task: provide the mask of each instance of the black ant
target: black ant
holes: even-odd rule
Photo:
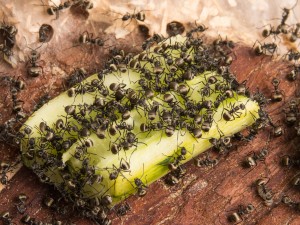
[[[283,91],[279,89],[279,86],[280,82],[277,78],[273,78],[272,83],[272,84],[274,88],[274,89],[271,99],[273,100],[271,101],[278,102],[282,101],[283,97],[282,91],[283,93]]]
[[[296,202],[291,199],[291,198],[287,196],[283,196],[282,199],[282,203],[283,203],[289,206],[290,207],[295,209],[299,211],[300,209],[300,202]]]
[[[195,160],[195,165],[198,167],[211,167],[215,166],[218,162],[218,159],[217,158],[213,159],[208,155],[208,152],[204,158],[200,158]]]
[[[283,166],[300,166],[300,159],[292,156],[286,155],[282,157],[281,162]]]
[[[28,75],[32,77],[36,77],[40,76],[43,72],[43,67],[38,65],[38,59],[40,58],[40,54],[36,50],[32,50],[31,53],[29,60],[30,61],[26,62],[31,64],[28,68],[27,66],[27,71]],[[39,48],[38,46],[37,50]]]
[[[73,5],[72,1],[69,0],[65,2],[58,5],[58,7],[55,3],[51,2],[55,5],[54,6],[50,6],[47,10],[47,13],[50,15],[56,15],[56,19],[60,18],[59,17],[60,10],[61,11],[65,9],[69,8]],[[43,0],[41,0],[43,4],[44,6]]]
[[[18,202],[15,204],[19,213],[22,214],[24,214],[26,210],[26,206],[25,204],[28,199],[28,196],[22,193],[18,195],[17,200]]]
[[[130,170],[130,165],[126,160],[122,158],[120,161],[120,164],[118,169],[113,163],[113,170],[110,174],[109,172],[109,179],[112,180],[116,180],[121,172],[130,172],[128,173],[132,172]]]
[[[255,167],[257,165],[257,161],[261,161],[265,160],[266,156],[270,153],[269,152],[267,148],[264,148],[257,153],[253,152],[251,156],[248,156],[244,162],[244,165],[249,168]],[[267,145],[269,142],[268,140]]]
[[[223,154],[228,152],[232,146],[231,137],[227,136],[223,136],[223,134],[221,134],[219,139],[215,138],[210,138],[209,141],[213,146],[213,150],[217,151],[219,153]]]
[[[297,120],[297,118],[299,114],[298,104],[296,100],[292,99],[290,102],[288,107],[286,108],[288,109],[284,109],[285,115],[285,120],[288,126],[289,125],[293,125]]]
[[[22,110],[22,106],[23,102],[22,100],[18,99],[18,93],[25,88],[25,83],[21,80],[19,80],[19,76],[17,79],[15,79],[11,77],[5,76],[0,80],[3,81],[8,82],[10,86],[10,93],[12,98],[13,106],[13,111],[14,113],[18,113]]]
[[[134,146],[137,147],[137,143],[138,144],[143,142],[138,142],[138,139],[135,134],[129,131],[130,132],[125,132],[125,136],[121,138],[119,146],[123,148],[124,150],[128,150],[130,148]]]
[[[283,130],[282,126],[277,126],[272,122],[270,120],[269,124],[273,127],[272,135],[275,137],[279,137],[283,135],[284,133],[284,128]]]
[[[300,23],[297,23],[295,28],[296,29],[292,30],[291,35],[289,39],[291,42],[295,42],[300,36],[300,32],[299,34],[300,28]]]
[[[75,68],[73,73],[66,79],[65,83],[67,87],[68,88],[69,88],[75,85],[76,84],[81,82],[87,75],[87,73],[85,69],[83,68]]]
[[[105,40],[103,40],[100,38],[99,37],[93,38],[93,33],[89,33],[86,31],[82,33],[79,37],[79,42],[82,44],[91,44],[100,46],[104,46]]]
[[[124,16],[123,14],[122,21],[126,21],[130,19],[130,20],[135,19],[139,21],[144,22],[145,18],[145,14],[141,11],[137,12],[139,13],[135,13],[131,14],[127,12]]]
[[[290,12],[290,10],[291,10],[297,5],[298,1],[299,0],[297,0],[293,7],[289,9],[287,8],[283,8],[283,11],[281,21],[277,28],[277,30],[284,34],[287,34],[288,32],[286,22],[289,16]]]
[[[237,112],[240,110],[245,110],[245,104],[242,103],[237,105],[229,103],[229,105],[230,109],[224,108],[225,112],[223,112],[222,116],[224,120],[229,121],[233,121],[236,117],[239,118],[241,116],[242,112]]]
[[[153,36],[145,40],[142,45],[142,49],[144,50],[148,49],[155,43],[159,43],[165,40],[165,36],[164,38],[163,36],[158,34],[154,34]]]
[[[192,38],[193,33],[203,32],[208,29],[204,24],[197,25],[197,24],[195,21],[196,27],[192,29],[186,33],[186,36],[190,38],[191,36]]]
[[[172,162],[168,164],[168,168],[172,171],[173,171],[177,170],[180,166],[182,161],[186,159],[186,155],[188,151],[187,150],[185,147],[181,147],[180,150],[180,154],[179,152],[178,156],[174,157],[174,158],[173,162]]]
[[[16,27],[13,25],[6,25],[3,21],[3,24],[0,24],[0,39],[4,41],[1,43],[0,44],[0,52],[4,53],[3,56],[4,60],[8,63],[14,68],[17,66],[17,62],[15,58],[13,57],[13,53],[12,48],[14,47],[16,39],[15,38],[16,35],[18,31]]]
[[[88,10],[93,8],[94,6],[92,1],[86,0],[71,0],[72,2],[72,6],[79,6],[83,8],[84,10]]]
[[[286,22],[289,16],[290,10],[291,9],[283,8],[282,18],[279,26],[281,26],[285,25]]]
[[[8,182],[8,178],[7,173],[11,171],[12,167],[11,168],[11,164],[5,162],[1,162],[0,167],[1,170],[0,175],[0,183],[4,185],[6,185]]]
[[[261,178],[263,179],[258,179],[256,182],[257,194],[263,199],[266,206],[271,206],[273,203],[273,195],[272,191],[268,188],[266,186],[269,180],[268,178]]]
[[[263,54],[267,55],[270,54],[273,56],[277,49],[277,44],[275,43],[267,43],[261,44],[259,41],[256,41],[253,46],[253,48],[256,44],[256,42],[260,43],[254,48],[255,55],[259,56]]]
[[[46,94],[42,95],[38,100],[35,106],[34,107],[34,111],[36,111],[49,101],[51,98],[47,92]]]
[[[5,22],[2,26],[0,23],[1,38],[2,37],[5,43],[5,47],[6,46],[10,49],[12,49],[14,47],[16,39],[15,37],[18,31],[16,27],[13,25],[6,25]]]
[[[15,224],[11,221],[13,220],[9,212],[8,211],[4,211],[0,213],[0,220],[4,222],[2,223],[5,225]]]
[[[222,102],[229,98],[233,98],[234,96],[233,91],[229,89],[225,91],[218,95],[214,103],[215,108],[218,108],[221,103],[223,104]]]
[[[119,216],[123,216],[127,214],[127,212],[131,210],[130,206],[126,201],[125,203],[118,207],[116,211],[116,214]]]
[[[294,67],[292,71],[291,72],[287,74],[286,78],[290,81],[294,81],[296,80],[298,75],[299,75],[300,71],[300,65],[298,65],[294,64],[293,67]],[[298,102],[299,104],[299,99]]]
[[[0,52],[4,53],[3,54],[3,59],[8,63],[14,68],[17,66],[17,62],[13,55],[13,53],[12,49],[10,49],[7,45],[6,47],[6,43],[2,44],[0,44]]]
[[[235,223],[236,224],[241,223],[243,220],[243,216],[249,214],[254,211],[255,207],[251,204],[246,205],[248,206],[239,205],[239,206],[236,212],[235,212],[228,216],[228,221],[231,222]]]
[[[281,32],[273,26],[269,25],[270,27],[270,29],[264,29],[262,32],[262,36],[265,38],[269,37],[270,35],[274,35],[275,39],[276,37],[276,36],[280,34]]]
[[[139,198],[140,197],[142,197],[146,195],[147,191],[146,188],[147,190],[147,186],[141,181],[143,180],[141,180],[144,175],[144,163],[143,165],[143,173],[141,177],[142,178],[134,178],[134,182],[136,186]]]
[[[146,18],[145,13],[143,11],[145,10],[138,11],[140,12],[135,13],[135,9],[134,12],[132,14],[127,12],[120,18],[115,19],[115,20],[120,19],[124,22],[130,20],[130,21],[126,26],[130,24],[130,23],[133,19],[137,21],[144,22]],[[119,14],[121,13],[116,13]]]
[[[300,58],[300,52],[292,50],[289,50],[287,54],[286,55],[289,61],[298,61]]]
[[[219,37],[213,41],[213,43],[215,50],[217,50],[221,53],[223,53],[220,48],[221,47],[225,46],[226,47],[229,49],[231,49],[235,48],[235,43],[232,41],[227,39],[227,36],[224,41],[220,35],[219,36]]]

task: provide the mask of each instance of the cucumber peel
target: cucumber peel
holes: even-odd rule
[[[200,50],[192,46],[183,50],[182,46],[187,46],[187,38],[179,35],[168,39],[134,57],[125,64],[112,63],[110,69],[91,76],[79,84],[61,94],[33,113],[20,130],[22,137],[20,145],[24,164],[32,169],[39,176],[41,181],[53,184],[64,194],[84,201],[80,202],[75,201],[78,207],[85,206],[90,199],[100,199],[101,205],[108,206],[116,204],[136,192],[142,197],[146,192],[148,185],[170,172],[170,167],[173,166],[177,169],[182,169],[182,165],[212,147],[211,140],[229,137],[253,124],[259,116],[259,105],[248,97],[233,90],[233,83],[224,77],[218,74],[214,68],[205,71],[195,70],[202,64],[196,61],[196,52]],[[172,59],[173,63],[166,62],[168,58]],[[183,156],[182,152],[183,147],[186,151]],[[184,58],[184,62],[179,61]]]

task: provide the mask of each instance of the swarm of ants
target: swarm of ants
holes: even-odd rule
[[[230,66],[233,60],[232,51],[235,47],[235,43],[220,36],[211,43],[204,43],[202,34],[209,28],[202,24],[186,32],[188,40],[184,45],[178,47],[184,52],[188,47],[193,46],[200,49],[194,60],[200,62],[204,62],[202,70],[212,69],[218,71],[226,80],[230,80],[231,84],[230,90],[218,87],[221,94],[211,107],[210,103],[199,106],[192,106],[191,110],[182,113],[190,114],[194,122],[203,124],[200,130],[183,123],[177,126],[186,126],[195,137],[201,137],[201,132],[210,129],[210,118],[199,118],[192,114],[196,107],[204,107],[208,109],[219,106],[221,102],[232,96],[232,90],[249,97],[257,101],[261,105],[260,117],[255,124],[251,126],[245,134],[239,133],[231,137],[225,137],[209,140],[217,156],[212,157],[208,154],[195,160],[195,165],[200,168],[207,167],[214,167],[222,157],[230,151],[237,141],[245,143],[251,142],[264,127],[271,127],[272,131],[265,148],[248,155],[243,163],[245,169],[252,169],[265,160],[269,153],[268,145],[272,138],[281,136],[284,132],[284,128],[275,124],[264,108],[271,102],[276,103],[284,100],[284,92],[280,88],[280,80],[276,78],[272,79],[273,90],[269,100],[259,92],[250,94],[246,86],[246,82],[239,83],[230,70]],[[23,102],[17,97],[25,87],[24,81],[8,76],[1,78],[1,83],[9,87],[13,106],[13,117],[0,126],[0,134],[1,140],[8,141],[12,144],[18,144],[23,135],[17,131],[27,115],[23,111],[22,106]],[[68,199],[80,210],[82,215],[89,218],[99,224],[110,224],[111,222],[108,216],[111,197],[107,195],[100,199],[95,199],[87,204],[79,197],[75,198],[67,194],[63,197]],[[262,38],[274,37],[280,39],[280,35],[288,37],[290,42],[296,42],[300,37],[300,27],[299,23],[291,25],[286,23],[292,11],[284,7],[281,22],[276,26],[267,28],[262,31]],[[126,65],[130,62],[130,67],[139,69],[139,61],[151,61],[146,54],[141,54],[138,60],[131,60],[133,55],[117,49],[111,49],[111,57],[106,63],[103,73],[116,70],[128,70]],[[181,162],[187,153],[187,149],[181,148],[178,154],[174,155],[168,165],[171,172],[165,179],[167,185],[176,185],[185,174],[186,170]],[[13,55],[12,51],[15,44],[16,27],[12,25],[2,24],[0,28],[1,41],[0,50],[7,57]],[[296,134],[300,137],[299,103],[297,95],[284,110],[285,122],[288,128],[292,128]],[[256,194],[266,206],[274,205],[274,194],[268,184],[270,177],[254,181]],[[92,1],[76,1],[67,1],[60,5],[47,8],[47,13],[59,20],[59,14],[74,5],[82,7],[86,10],[93,9]],[[66,88],[70,88],[68,94],[73,96],[85,91],[83,87],[71,89],[88,75],[83,68],[77,68],[65,81]],[[27,72],[29,77],[39,77],[43,72],[43,68],[39,59],[38,49],[32,49],[27,65]],[[299,63],[300,55],[298,51],[290,49],[285,56],[287,60],[293,63],[292,70],[288,73],[286,78],[291,82],[297,82],[300,71]],[[232,213],[228,215],[228,221],[236,224],[241,222],[256,209],[250,202],[247,206],[241,205]],[[264,55],[274,55],[278,47],[278,43],[264,43],[256,42],[252,49],[257,56]],[[86,31],[77,38],[78,42],[83,45],[92,45],[103,47],[105,41],[98,37],[93,37],[92,33]],[[111,136],[120,129],[128,129],[128,137],[124,137],[123,142],[118,146],[112,144],[111,151],[118,152],[120,145],[124,148],[125,144],[138,142],[134,137],[130,137],[130,129],[119,123],[119,127],[110,127]],[[51,41],[54,30],[50,25],[43,24],[39,31],[39,41],[43,43]],[[142,71],[145,75],[145,79],[140,81],[140,85],[146,90],[148,95],[152,95],[149,85],[156,85],[157,91],[164,92],[164,87],[153,83],[151,76],[146,71]],[[296,155],[286,155],[281,158],[283,167],[300,167],[300,158]],[[223,111],[223,118],[228,122],[239,116],[238,111],[246,106],[242,105],[232,105],[231,109]],[[183,24],[175,21],[169,23],[167,29],[170,36],[181,34],[185,31]],[[146,50],[166,39],[161,35],[155,34],[143,43],[142,48]],[[179,80],[168,81],[169,89],[177,89],[183,96],[187,88],[179,85],[180,79],[191,79],[188,73],[185,77],[175,78]],[[285,194],[281,200],[283,204],[297,211],[300,209],[300,203]],[[25,194],[19,194],[16,205],[19,214],[25,214],[27,198]],[[165,55],[165,62],[171,66],[180,67],[189,62],[188,55],[183,53],[179,61],[173,62]],[[145,21],[145,14],[141,12],[134,12],[133,14],[127,13],[122,17],[122,21],[134,20]],[[7,184],[7,174],[11,169],[11,163],[1,162],[1,184]],[[135,183],[139,197],[143,197],[147,192],[147,186],[137,177]],[[147,123],[140,127],[141,133],[161,128],[164,124]],[[60,199],[54,199],[50,197],[45,197],[43,204],[50,208],[57,209]],[[125,203],[113,209],[120,216],[124,216],[130,209],[129,204]],[[1,220],[6,224],[13,224],[13,218],[7,210],[1,213]],[[25,224],[42,224],[26,213],[20,221]],[[126,162],[111,173],[111,180],[123,170],[126,170]],[[36,168],[35,173],[41,172],[39,177],[41,181],[48,182],[47,178],[43,176],[43,168]],[[155,106],[148,110],[148,119],[151,120],[151,115],[156,116],[157,110]],[[102,89],[103,95],[107,95],[108,90],[95,81],[94,88]],[[213,91],[209,85],[200,91],[204,96]],[[111,90],[118,92],[118,96],[123,97],[122,88],[110,86]],[[50,99],[45,95],[35,109],[39,108]],[[297,175],[292,182],[295,187],[300,185],[300,179]],[[91,182],[101,182],[101,177],[92,176]],[[87,163],[85,173],[94,173]],[[153,50],[163,55],[164,47]],[[68,184],[71,188],[76,185],[75,181],[69,180]],[[172,103],[172,97],[165,95],[165,101]],[[174,129],[165,129],[166,134],[172,135]],[[133,102],[138,101],[133,93],[129,100]],[[160,65],[156,65],[156,72],[160,74]],[[53,224],[62,224],[62,221],[55,220]],[[128,117],[125,109],[121,116]],[[165,114],[163,120],[168,120],[169,115]],[[61,121],[57,121],[57,127],[62,126]],[[67,111],[71,115],[72,108],[68,107]],[[209,84],[215,83],[213,76]],[[31,130],[27,130],[26,135],[30,135]],[[99,138],[104,134],[98,132]],[[99,73],[100,81],[103,75]],[[41,151],[41,157],[46,157]],[[85,135],[86,129],[81,133]],[[31,157],[29,152],[27,158]]]

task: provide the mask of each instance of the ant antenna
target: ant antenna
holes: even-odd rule
[[[294,9],[298,3],[298,0],[296,0],[295,4],[288,10],[290,10]]]
[[[25,37],[25,36],[22,37],[25,39],[27,48],[32,49],[30,50],[35,51],[43,46],[44,42],[38,47],[34,49],[33,49],[30,47],[29,46],[26,38]]]

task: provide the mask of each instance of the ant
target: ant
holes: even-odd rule
[[[299,34],[300,28],[300,23],[298,23],[297,22],[296,27],[293,31],[292,29],[291,35],[289,40],[292,42],[296,42],[294,41],[298,40],[296,39],[300,37],[300,32]]]
[[[127,150],[133,146],[137,147],[138,144],[143,142],[138,142],[138,139],[135,134],[129,131],[126,131],[124,137],[121,138],[120,143],[120,147],[121,147],[125,150]]]
[[[208,29],[204,24],[197,25],[196,20],[195,23],[196,27],[192,29],[188,32],[186,34],[187,37],[190,38],[192,37],[193,33],[203,32]]]
[[[2,52],[7,56],[12,56],[13,54],[11,48],[8,47],[6,43],[6,40],[4,40],[4,43],[0,44],[0,51]]]
[[[185,160],[187,158],[185,157],[188,151],[187,150],[185,147],[181,147],[180,150],[180,152],[177,157],[174,157],[174,161],[173,162],[168,164],[168,168],[172,171],[173,171],[177,170],[180,166],[181,165],[181,161]]]
[[[266,206],[271,206],[273,203],[273,195],[272,191],[268,188],[266,186],[269,180],[269,178],[266,178],[262,179],[258,179],[256,182],[257,194],[263,199]]]
[[[300,52],[296,51],[295,51],[291,49],[291,51],[290,49],[286,55],[289,61],[294,61],[292,60],[297,61],[300,59]]]
[[[286,155],[282,157],[281,162],[283,166],[300,166],[300,159],[298,158],[287,155]]]
[[[135,9],[134,12],[132,14],[128,12],[127,12],[120,18],[114,19],[116,20],[120,19],[124,22],[130,20],[130,22],[125,26],[128,26],[134,18],[135,22],[136,21],[144,22],[146,18],[145,13],[143,11],[145,10],[138,11],[140,12],[135,13]],[[121,15],[120,13],[114,12],[116,13]]]
[[[239,205],[237,211],[228,216],[228,221],[231,222],[235,223],[237,224],[242,222],[243,220],[243,216],[249,214],[254,211],[255,207],[251,204],[246,205],[248,206]]]
[[[37,51],[32,49],[31,54],[27,63],[29,62],[31,64],[28,68],[27,66],[27,71],[28,75],[32,77],[36,77],[40,76],[43,72],[43,67],[38,65],[38,60],[40,56],[40,55]],[[37,50],[39,48],[38,46]]]
[[[229,98],[233,98],[234,96],[234,94],[232,90],[228,89],[222,93],[218,95],[214,103],[215,108],[218,108],[221,103],[223,104],[223,100],[224,101]]]
[[[117,208],[116,213],[118,216],[122,216],[126,215],[128,211],[131,211],[130,205],[126,202]]]
[[[87,72],[86,71],[84,68],[75,68],[73,73],[66,79],[65,83],[67,87],[68,88],[69,88],[77,84],[78,83],[79,83],[87,76]]]
[[[83,8],[84,10],[88,10],[93,8],[94,7],[93,2],[92,2],[88,0],[72,0],[73,3],[72,6],[79,6]]]
[[[290,10],[291,10],[297,5],[298,1],[299,0],[297,0],[293,7],[289,9],[287,8],[283,8],[283,12],[280,24],[278,25],[277,30],[284,34],[287,34],[288,33],[286,22],[289,16],[290,12]]]
[[[93,37],[93,33],[89,33],[86,31],[82,33],[79,37],[79,42],[82,44],[91,44],[100,46],[104,46],[104,42],[107,40],[103,40],[98,37],[94,38]]]
[[[217,46],[225,46],[229,48],[229,49],[233,49],[235,46],[234,42],[230,40],[227,39],[227,36],[225,40],[224,41],[220,35],[219,36],[219,37],[213,41],[213,45],[216,47]]]
[[[142,178],[134,178],[134,182],[136,186],[139,198],[140,197],[142,197],[146,195],[147,191],[147,189],[146,191],[147,187],[143,182],[142,180],[141,180],[144,175],[144,163],[143,165],[143,173],[141,177]]]
[[[298,104],[296,100],[294,99],[293,98],[290,102],[288,107],[286,108],[288,109],[284,109],[285,115],[285,120],[288,126],[289,125],[293,125],[297,120],[297,118],[299,114]]]
[[[233,121],[236,117],[239,118],[241,116],[242,112],[237,112],[240,110],[245,110],[245,104],[242,103],[238,105],[233,104],[229,103],[229,105],[230,109],[224,108],[225,112],[224,111],[222,116],[224,120],[229,121]]]
[[[215,166],[218,162],[218,159],[217,158],[213,159],[210,157],[208,153],[207,153],[205,157],[204,158],[196,159],[195,161],[195,165],[198,167],[211,167]]]
[[[51,98],[47,92],[46,94],[42,95],[39,99],[34,107],[34,111],[36,111],[49,101]]]
[[[282,198],[282,202],[292,208],[295,208],[296,210],[300,210],[300,202],[296,202],[291,199],[291,198],[287,196],[283,196]]]
[[[282,101],[283,97],[283,91],[278,88],[280,83],[280,82],[277,78],[273,78],[272,80],[272,84],[274,88],[274,89],[271,99],[273,100],[271,101],[278,102]]]
[[[293,68],[290,73],[287,74],[286,77],[289,81],[295,81],[300,74],[300,65],[298,65],[294,64],[293,67]]]
[[[0,173],[0,183],[4,185],[6,185],[8,182],[8,178],[7,173],[11,171],[12,167],[11,169],[11,164],[5,162],[1,162],[0,165],[1,172]]]
[[[25,204],[28,199],[28,195],[27,197],[26,195],[22,193],[18,195],[17,200],[18,202],[14,205],[16,205],[17,209],[20,214],[24,214],[26,210],[26,206]]]
[[[274,35],[275,39],[277,38],[275,37],[281,33],[279,29],[275,29],[275,27],[270,25],[269,24],[270,28],[271,29],[264,29],[262,32],[262,36],[265,38],[269,37],[270,35]]]
[[[128,173],[132,172],[130,170],[130,165],[126,160],[122,158],[120,161],[120,164],[118,169],[113,163],[113,170],[110,174],[109,172],[109,179],[112,180],[116,180],[118,178],[119,174],[121,174],[122,170],[124,172],[130,172]]]
[[[165,36],[164,38],[163,36],[158,34],[154,34],[153,36],[145,40],[142,45],[142,49],[145,50],[149,49],[153,44],[154,46],[154,43],[158,43],[157,44],[165,40]]]
[[[5,47],[6,46],[10,49],[12,49],[14,47],[16,39],[15,37],[18,31],[18,29],[13,25],[6,25],[4,22],[2,26],[0,23],[0,27],[1,35],[5,43]]]
[[[273,129],[272,134],[274,137],[279,137],[283,135],[284,133],[284,128],[283,130],[282,126],[278,125],[280,126],[275,125],[271,120],[271,118],[269,118],[269,123]]]
[[[131,14],[127,12],[124,16],[123,14],[122,21],[126,21],[130,19],[130,20],[135,19],[139,21],[144,22],[145,18],[145,14],[141,11],[140,11],[137,13],[133,12],[135,13]]]
[[[74,4],[69,0],[67,1],[62,4],[62,3],[57,6],[54,2],[51,2],[55,5],[54,6],[50,6],[47,10],[47,13],[50,15],[56,15],[56,19],[60,18],[59,17],[60,10],[61,11],[65,9],[69,8]],[[43,4],[44,5],[45,5],[43,1],[44,0],[41,0]]]
[[[228,152],[232,146],[231,137],[229,136],[222,136],[225,134],[220,134],[220,138],[219,139],[215,138],[210,138],[209,141],[213,146],[213,150],[217,151],[219,153],[223,154]]]
[[[261,161],[265,160],[266,157],[269,153],[268,149],[266,147],[264,148],[257,153],[253,152],[251,156],[248,156],[244,162],[244,165],[249,168],[251,168],[257,166],[257,161]],[[267,146],[269,142],[269,139],[266,144]],[[269,138],[270,140],[270,137]]]
[[[270,54],[273,56],[275,52],[277,49],[277,44],[275,43],[266,43],[262,44],[258,41],[257,41],[256,41],[253,46],[253,48],[256,44],[256,42],[260,43],[258,44],[260,45],[257,45],[254,49],[255,54],[258,56],[262,55],[263,54],[267,55]]]
[[[9,212],[7,211],[3,211],[5,212],[1,212],[0,215],[0,220],[4,222],[2,223],[6,225],[15,224],[12,222],[12,218]]]

